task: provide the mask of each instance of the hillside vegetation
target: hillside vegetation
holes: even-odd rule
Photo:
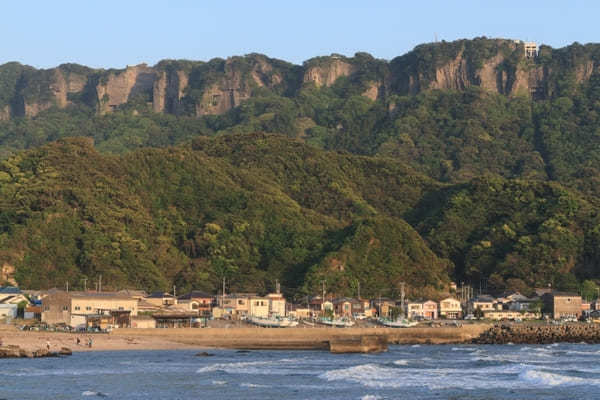
[[[68,63],[52,70],[37,70],[14,62],[0,66],[0,247],[0,262],[16,266],[18,283],[27,287],[74,286],[101,276],[106,287],[195,288],[216,291],[224,277],[232,290],[268,291],[280,280],[287,294],[299,297],[316,292],[324,279],[335,293],[355,295],[360,281],[362,295],[395,295],[404,281],[419,295],[446,291],[450,280],[478,285],[482,281],[495,290],[551,285],[566,290],[589,289],[600,276],[600,46],[574,44],[558,50],[542,45],[537,58],[525,58],[523,45],[509,40],[478,39],[425,44],[389,62],[368,55],[316,57],[298,66],[258,54],[200,62],[168,59],[152,67],[138,66],[120,70],[96,70]]]

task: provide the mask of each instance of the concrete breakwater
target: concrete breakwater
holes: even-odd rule
[[[170,329],[118,329],[109,334],[111,338],[124,337],[136,338],[151,337],[156,338],[163,337],[172,342],[196,347],[256,350],[329,350],[333,352],[374,351],[385,351],[387,344],[446,344],[469,343],[490,328],[490,324],[472,324],[455,327],[373,328],[259,328],[255,327],[235,328],[216,328],[200,329],[192,328]]]
[[[575,324],[555,325],[498,325],[491,328],[484,332],[477,338],[471,342],[475,344],[505,344],[509,343],[518,344],[547,344],[563,342],[574,343],[600,343],[600,325],[593,324],[589,324],[573,323]]]

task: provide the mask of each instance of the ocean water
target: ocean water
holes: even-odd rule
[[[195,357],[196,351],[139,351],[80,353],[67,358],[49,359],[0,359],[0,399],[254,399],[411,399],[600,399],[600,346],[581,344],[556,344],[531,346],[392,346],[387,353],[364,355],[355,354],[337,355],[314,351],[261,351],[209,350],[213,357]]]

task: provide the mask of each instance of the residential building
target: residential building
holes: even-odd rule
[[[206,293],[201,291],[192,291],[187,294],[178,297],[178,304],[185,305],[187,306],[188,310],[197,311],[201,317],[210,317],[212,313],[212,309],[215,304],[215,296]]]
[[[320,296],[316,296],[311,298],[309,303],[309,307],[313,316],[322,315],[325,311],[329,310],[334,311],[334,305],[332,301],[325,299],[325,300]]]
[[[406,304],[406,308],[405,312],[407,317],[411,319],[417,319],[424,318],[423,311],[423,301],[408,301]]]
[[[144,298],[143,300],[153,305],[160,307],[165,307],[177,304],[177,298],[171,294],[164,292],[154,292]]]
[[[312,310],[309,308],[303,305],[291,304],[289,304],[287,312],[287,315],[294,318],[301,319],[306,319],[311,317],[312,315]]]
[[[392,309],[396,307],[396,303],[395,301],[388,298],[380,298],[382,299],[377,299],[372,301],[372,306],[376,309],[379,316],[387,316],[391,315],[391,313]]]
[[[580,295],[573,293],[555,292],[545,294],[542,296],[543,306],[543,313],[551,315],[552,319],[573,318],[579,318],[582,314],[582,299]]]
[[[152,317],[155,321],[156,328],[183,328],[200,327],[200,323],[197,321],[198,313],[194,311],[164,310],[152,315]]]
[[[151,316],[145,315],[137,315],[139,316],[132,317],[131,320],[131,327],[134,328],[143,329],[147,329],[156,328],[156,319]]]
[[[428,300],[422,303],[423,315],[424,318],[430,320],[434,320],[438,318],[438,303],[432,300]]]
[[[248,315],[258,317],[265,318],[269,318],[270,303],[268,298],[255,296],[249,298],[249,308]]]
[[[494,320],[517,320],[534,319],[538,319],[542,316],[538,313],[532,312],[525,312],[510,310],[489,310],[484,312],[484,318]]]
[[[452,297],[448,297],[439,302],[439,314],[440,318],[451,319],[458,319],[462,318],[462,307],[460,301]]]
[[[376,313],[376,309],[375,311],[371,304],[370,300],[364,299],[359,298],[358,300],[361,305],[361,313],[362,313],[367,317],[371,317],[375,315]]]
[[[36,320],[41,321],[42,306],[36,306],[30,305],[25,308],[24,313],[24,319],[34,319]]]
[[[0,287],[0,304],[18,304],[25,301],[26,304],[30,304],[29,299],[23,294],[19,288],[11,286],[5,287]]]
[[[480,295],[468,301],[469,312],[473,313],[475,310],[479,309],[484,312],[491,311],[496,309],[495,304],[496,304],[495,300],[492,296],[486,295]]]
[[[87,326],[87,321],[89,317],[96,315],[111,315],[118,320],[118,325],[130,325],[129,321],[130,317],[138,315],[138,301],[130,297],[120,295],[114,292],[76,292],[54,291],[42,299],[42,321],[51,324],[65,324],[74,327],[78,327]]]
[[[118,290],[117,294],[120,295],[133,298],[139,301],[140,301],[147,297],[148,296],[147,292],[143,290],[129,289]]]
[[[335,314],[339,316],[352,317],[356,314],[363,313],[363,306],[361,302],[355,299],[351,298],[340,298],[333,301],[334,310]]]
[[[248,315],[250,308],[250,303],[249,298],[257,296],[254,294],[231,294],[219,297],[218,296],[219,305],[223,316],[231,316],[229,317]]]
[[[139,314],[151,314],[159,311],[165,308],[164,307],[163,305],[159,306],[149,302],[143,299],[139,300],[138,301],[138,306],[137,304]]]
[[[17,313],[18,307],[16,304],[0,304],[0,319],[12,319],[17,317]]]
[[[586,301],[582,300],[581,307],[582,313],[585,315],[589,314],[591,311],[591,303],[588,301]]]
[[[272,315],[286,316],[286,301],[282,294],[278,293],[271,293],[266,296],[269,302],[269,314]]]

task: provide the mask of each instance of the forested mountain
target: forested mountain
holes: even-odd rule
[[[522,43],[509,40],[478,39],[426,44],[388,62],[367,55],[316,57],[299,66],[257,54],[203,62],[166,60],[152,67],[142,65],[121,70],[97,70],[71,64],[41,71],[14,62],[0,66],[0,153],[1,157],[0,261],[16,267],[16,279],[25,287],[73,284],[100,274],[113,287],[139,286],[151,289],[166,288],[173,284],[215,290],[223,275],[230,280],[232,289],[266,291],[281,279],[287,293],[300,296],[314,291],[323,278],[340,294],[353,294],[359,280],[364,294],[394,294],[403,280],[420,293],[444,291],[450,279],[478,284],[483,279],[496,289],[553,285],[572,290],[585,280],[600,279],[600,222],[598,217],[600,172],[600,44],[573,45],[560,49],[540,46],[537,57],[527,57]]]

